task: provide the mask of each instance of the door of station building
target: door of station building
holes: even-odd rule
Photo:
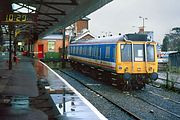
[[[43,47],[45,46],[41,45],[38,45],[38,58],[40,59],[44,58],[44,51]]]

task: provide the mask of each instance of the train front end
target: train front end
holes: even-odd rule
[[[145,40],[138,40],[136,36],[136,40],[128,40],[120,41],[117,43],[116,64],[116,73],[118,73],[119,77],[119,84],[124,86],[124,84],[127,84],[134,89],[138,89],[144,87],[146,83],[150,81],[155,80],[158,78],[157,69],[158,71],[157,53],[156,46],[156,42],[149,41]]]

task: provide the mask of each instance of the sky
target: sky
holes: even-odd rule
[[[90,32],[96,36],[100,36],[108,34],[117,35],[120,33],[122,34],[138,32],[139,27],[143,25],[143,19],[138,17],[140,16],[147,19],[144,24],[145,26],[145,31],[153,31],[154,33],[154,40],[157,42],[162,43],[165,34],[168,34],[173,27],[180,27],[180,0],[113,0],[113,1],[99,9],[87,16],[91,19],[89,22],[89,28]]]

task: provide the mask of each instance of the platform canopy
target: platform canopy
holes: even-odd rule
[[[62,29],[70,25],[80,19],[86,16],[99,8],[112,1],[113,0],[0,0],[0,7],[1,21],[3,21],[3,17],[5,17],[11,20],[14,19],[25,21],[26,20],[25,15],[23,16],[24,12],[25,14],[34,18],[35,18],[35,23],[34,23],[30,25],[28,24],[18,25],[17,29],[25,30],[29,31],[29,30],[34,33],[35,32],[41,38],[56,31],[60,29]],[[1,22],[1,27],[6,25],[2,25],[5,24]],[[21,16],[17,14],[22,13]],[[9,14],[9,16],[5,15]],[[12,14],[15,13],[15,15]]]

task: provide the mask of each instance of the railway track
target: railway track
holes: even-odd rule
[[[84,86],[91,91],[92,91],[96,94],[98,94],[96,95],[105,99],[112,104],[118,108],[122,111],[126,113],[129,116],[131,116],[131,118],[139,120],[144,119],[146,119],[146,117],[142,116],[138,113],[136,112],[138,111],[135,112],[126,106],[121,105],[123,104],[118,104],[118,101],[114,101],[113,102],[112,97],[108,97],[108,96],[103,94],[101,91],[99,92],[92,87],[92,85],[85,83],[81,80],[80,81],[77,77],[76,79],[77,76],[72,75],[68,72],[65,72],[61,70],[59,71],[61,72],[72,78]],[[133,94],[132,93],[134,92],[129,92],[128,94],[136,99],[137,99],[142,102],[146,103],[148,105],[153,107],[153,109],[158,109],[158,111],[161,111],[160,114],[163,110],[163,114],[169,114],[166,116],[173,116],[178,119],[180,119],[180,115],[173,112],[174,111],[168,111],[170,110],[166,109],[147,100]],[[155,96],[161,97],[163,99],[168,100],[175,103],[176,104],[180,104],[180,102],[178,100],[174,100],[165,96],[155,93],[152,91],[143,91],[146,92],[149,94],[151,94]],[[148,116],[153,116],[153,112],[155,111],[150,111],[149,113],[145,113],[148,115],[149,114],[152,114]],[[116,89],[115,86],[114,88]],[[128,104],[127,102],[126,104]]]
[[[156,96],[158,96],[164,99],[168,100],[177,104],[180,104],[180,101],[174,100],[167,96],[161,95],[156,93],[152,91],[145,91]],[[161,87],[153,86],[152,87],[160,88]],[[144,91],[144,90],[143,89],[143,91]]]
[[[93,92],[98,96],[103,98],[109,102],[113,105],[118,108],[122,111],[129,115],[131,117],[136,120],[141,120],[144,118],[139,117],[135,114],[131,112],[125,108],[119,105],[118,105],[110,99],[105,96],[97,91],[96,91],[90,87],[89,88],[89,84],[86,84],[81,81],[73,76],[61,70],[58,70],[61,72],[72,78],[87,88],[91,91]]]
[[[136,98],[149,104],[150,105],[151,105],[159,109],[172,115],[180,119],[180,115],[179,115],[164,108],[157,105],[142,98],[138,96],[132,94],[132,96]],[[171,99],[169,100],[172,101],[178,104],[180,103]],[[159,94],[158,96],[160,96]]]

